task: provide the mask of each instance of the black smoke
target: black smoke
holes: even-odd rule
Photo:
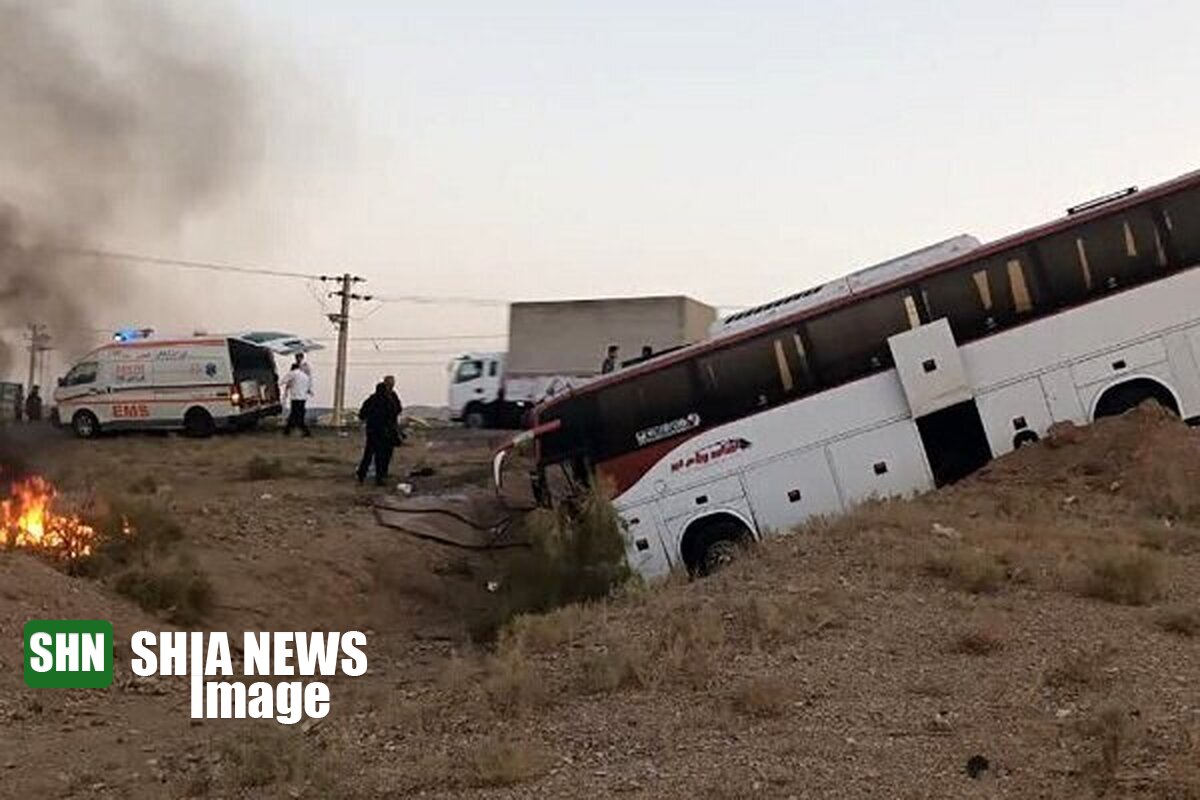
[[[113,230],[171,233],[196,212],[222,199],[248,177],[260,144],[252,71],[247,65],[248,45],[236,36],[236,16],[227,7],[208,4],[122,1],[68,2],[0,0],[0,377],[7,372],[21,344],[20,327],[34,322],[48,325],[60,350],[84,345],[106,298],[124,297],[131,289],[133,273],[76,252],[105,244]]]

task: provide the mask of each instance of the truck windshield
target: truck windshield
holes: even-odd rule
[[[459,363],[454,379],[456,383],[460,383],[476,379],[483,374],[483,363],[479,360],[466,360]]]

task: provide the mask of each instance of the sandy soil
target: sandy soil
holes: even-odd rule
[[[1200,433],[1154,413],[1140,412],[1082,431],[1070,430],[999,461],[962,484],[914,500],[874,504],[759,547],[726,572],[710,579],[631,590],[608,603],[524,619],[496,646],[473,646],[464,635],[497,561],[420,541],[377,525],[369,507],[376,490],[359,488],[348,478],[358,442],[331,437],[287,441],[265,434],[196,441],[163,437],[121,437],[90,443],[41,438],[23,451],[73,497],[130,492],[170,510],[185,526],[185,544],[213,584],[216,605],[203,626],[213,630],[367,630],[372,671],[362,679],[332,681],[334,712],[320,725],[288,730],[273,723],[188,723],[184,680],[130,681],[118,652],[117,687],[102,691],[32,691],[20,681],[20,628],[31,617],[111,618],[119,633],[166,626],[92,579],[68,577],[30,556],[0,553],[0,722],[6,732],[0,763],[0,795],[16,797],[532,797],[729,798],[1200,797],[1200,600]],[[428,465],[435,475],[413,480],[419,494],[484,481],[491,440],[458,432],[427,432],[398,453],[396,475]],[[254,455],[282,456],[288,476],[250,482],[245,467]]]

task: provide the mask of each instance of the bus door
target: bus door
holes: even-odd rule
[[[948,321],[944,318],[892,336],[888,341],[905,396],[916,424],[936,485],[940,486],[957,481],[986,464],[993,456],[973,390],[968,381],[959,350]]]

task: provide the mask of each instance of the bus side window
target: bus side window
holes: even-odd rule
[[[812,348],[810,355],[823,383],[833,385],[855,379],[893,366],[887,339],[912,327],[908,305],[905,300],[910,295],[906,292],[896,292],[858,302],[845,308],[807,321],[805,325]]]
[[[600,389],[596,393],[601,435],[600,457],[626,452],[657,440],[652,438],[640,443],[638,434],[662,425],[678,421],[697,411],[697,398],[693,390],[691,362],[684,362],[663,369],[643,374]]]
[[[1176,253],[1181,260],[1181,266],[1190,266],[1200,262],[1200,190],[1193,190],[1172,196],[1163,202],[1164,220]]]
[[[1068,305],[1085,300],[1088,296],[1134,285],[1153,278],[1167,267],[1166,251],[1149,211],[1144,209],[1134,209],[1086,224],[1049,238],[1038,245],[1043,257],[1052,293],[1060,303]]]
[[[778,332],[724,348],[697,360],[702,401],[702,415],[707,423],[719,423],[774,406],[789,398],[812,389],[811,374],[801,340],[790,332]]]
[[[1016,324],[1034,311],[1037,295],[1029,260],[1023,251],[1013,251],[985,261],[972,263],[929,279],[923,283],[923,297],[932,319],[946,318],[960,344]]]

